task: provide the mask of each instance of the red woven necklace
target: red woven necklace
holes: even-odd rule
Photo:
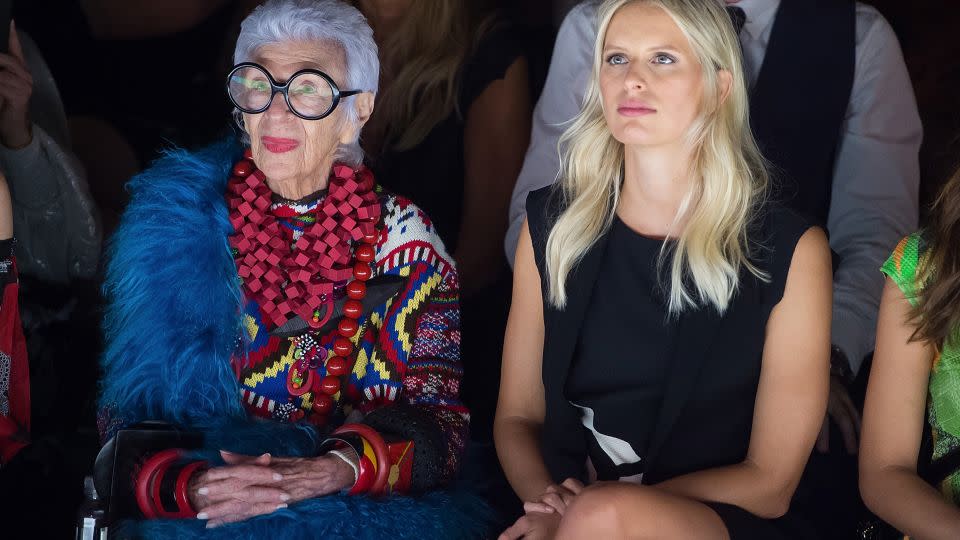
[[[230,221],[236,233],[229,237],[246,298],[257,302],[266,321],[279,328],[292,316],[299,316],[313,328],[321,328],[333,315],[333,289],[354,277],[347,289],[356,293],[371,276],[378,232],[375,226],[380,217],[380,205],[375,192],[372,173],[364,165],[356,169],[338,163],[332,167],[327,194],[316,210],[316,221],[291,245],[281,235],[280,223],[270,211],[272,195],[263,173],[255,167],[248,148],[242,160],[237,163],[227,184],[227,202]],[[339,325],[352,328],[351,337],[356,333],[359,310],[351,303]],[[362,299],[363,295],[350,294],[351,301]],[[359,243],[356,249],[352,249],[352,243]]]

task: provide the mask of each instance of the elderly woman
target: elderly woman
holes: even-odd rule
[[[204,433],[204,447],[231,449],[209,463],[183,466],[175,479],[162,477],[164,457],[148,457],[135,481],[176,489],[170,498],[136,500],[145,517],[195,517],[208,528],[267,515],[235,526],[279,538],[326,533],[352,537],[409,529],[431,537],[468,528],[463,500],[436,493],[418,499],[349,497],[342,494],[424,493],[450,481],[458,470],[469,417],[460,401],[458,277],[428,217],[411,202],[381,191],[363,164],[358,137],[373,108],[380,66],[371,30],[358,10],[336,0],[269,0],[243,22],[226,88],[248,149],[226,142],[196,154],[174,151],[131,182],[132,202],[112,243],[106,290],[109,296],[101,428],[106,438],[137,421],[159,419]],[[150,534],[172,533],[163,522],[142,524]],[[389,514],[404,511],[402,525]],[[182,521],[176,527],[198,527]]]

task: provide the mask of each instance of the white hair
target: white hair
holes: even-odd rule
[[[268,0],[254,10],[242,23],[234,54],[234,63],[252,61],[258,49],[267,44],[313,41],[331,41],[339,45],[344,51],[346,77],[344,90],[363,90],[377,95],[380,65],[377,46],[373,38],[373,31],[359,10],[339,0]],[[363,160],[363,152],[359,144],[359,129],[356,140],[341,146],[338,151],[338,159],[357,164]],[[358,119],[356,108],[351,104],[347,109],[347,120],[356,123]]]

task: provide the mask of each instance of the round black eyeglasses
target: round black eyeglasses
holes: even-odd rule
[[[230,100],[240,111],[250,114],[258,114],[268,109],[277,93],[282,94],[290,111],[298,117],[308,120],[320,120],[333,112],[342,98],[362,93],[361,90],[340,90],[330,76],[316,69],[306,69],[296,72],[283,84],[278,83],[263,66],[249,61],[235,65],[227,79],[226,88]]]

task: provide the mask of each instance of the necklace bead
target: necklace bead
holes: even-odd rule
[[[348,297],[351,299],[360,300],[364,298],[366,294],[366,284],[362,281],[353,281],[348,284],[346,289]]]
[[[227,188],[229,218],[235,232],[229,239],[245,295],[260,306],[264,321],[278,328],[297,315],[313,329],[323,328],[333,314],[334,288],[346,282],[343,316],[336,326],[336,336],[329,351],[308,331],[294,341],[294,361],[287,373],[287,389],[291,396],[290,409],[282,415],[292,422],[304,418],[304,411],[294,405],[293,398],[312,393],[312,422],[323,424],[337,406],[332,396],[341,391],[344,376],[349,375],[355,347],[351,340],[358,335],[366,290],[365,281],[372,277],[379,231],[376,227],[381,211],[371,172],[364,167],[356,169],[337,163],[332,169],[326,196],[310,214],[303,214],[306,208],[273,209],[272,193],[262,172],[257,169],[247,148],[243,159],[235,164]],[[294,220],[296,234],[285,231],[278,219]]]

